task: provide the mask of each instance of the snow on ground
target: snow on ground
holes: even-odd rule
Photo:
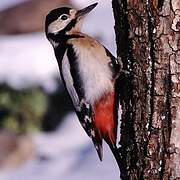
[[[7,170],[0,170],[0,180],[59,180],[100,180],[98,179],[107,180],[118,180],[119,178],[118,169],[115,161],[107,145],[104,146],[104,157],[103,162],[99,161],[97,154],[90,140],[78,122],[78,120],[74,113],[67,115],[63,125],[55,132],[50,134],[41,133],[32,136],[36,146],[36,152],[34,158],[30,161],[15,169]]]
[[[58,68],[57,63],[55,59],[53,50],[51,46],[45,37],[44,33],[38,33],[36,34],[21,35],[11,36],[1,36],[0,39],[0,81],[8,82],[11,86],[18,87],[29,86],[34,84],[38,84],[48,86],[46,87],[53,88],[55,85],[54,78],[58,73]]]

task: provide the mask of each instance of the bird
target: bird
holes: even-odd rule
[[[117,122],[114,109],[115,103],[115,83],[121,70],[121,63],[110,53],[111,52],[97,40],[81,31],[82,24],[87,14],[88,14],[96,7],[98,3],[94,3],[84,8],[79,10],[69,7],[60,7],[52,10],[47,14],[45,22],[45,33],[47,38],[53,47],[55,56],[57,60],[62,80],[65,87],[69,95],[79,120],[86,133],[92,140],[101,162],[103,157],[103,140],[112,147],[116,147],[117,131]]]

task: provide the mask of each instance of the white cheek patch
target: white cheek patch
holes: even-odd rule
[[[58,19],[57,20],[51,23],[48,28],[48,33],[52,33],[56,34],[58,32],[62,30],[68,25],[71,20],[71,19],[64,20]]]

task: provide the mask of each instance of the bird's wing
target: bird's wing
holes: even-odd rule
[[[88,135],[92,140],[95,148],[98,154],[100,160],[102,161],[103,156],[102,139],[102,138],[99,133],[98,130],[94,129],[94,125],[93,118],[94,114],[92,110],[92,106],[87,102],[83,99],[81,101],[80,109],[81,110],[76,112],[81,124]]]
[[[76,113],[82,126],[90,138],[91,138],[98,153],[100,160],[102,160],[102,139],[100,136],[98,131],[94,129],[94,124],[93,120],[94,116],[93,110],[91,104],[87,102],[84,96],[84,90],[82,86],[81,79],[79,75],[77,65],[75,61],[76,58],[72,47],[69,47],[65,53],[60,69],[61,69],[61,75],[64,83],[73,103]]]

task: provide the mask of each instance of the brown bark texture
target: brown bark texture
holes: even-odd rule
[[[118,57],[123,61],[123,68],[129,72],[129,76],[124,81],[121,77],[117,83],[117,89],[120,94],[120,102],[122,107],[121,128],[121,136],[119,144],[120,162],[121,179],[130,179],[134,180],[138,179],[157,180],[180,179],[180,0],[113,0],[112,2],[115,20],[115,28],[117,47],[117,51]]]

